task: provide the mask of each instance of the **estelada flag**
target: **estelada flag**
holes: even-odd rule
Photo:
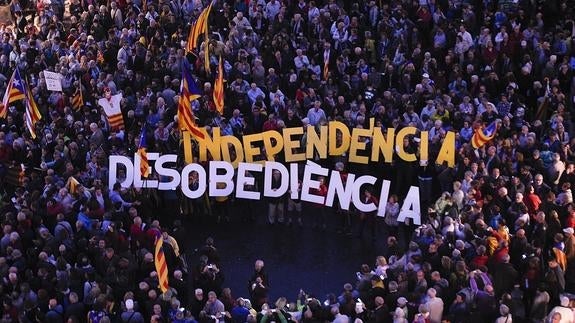
[[[495,137],[497,130],[497,121],[493,121],[489,126],[485,128],[481,127],[477,128],[472,136],[471,141],[472,146],[476,149],[483,147],[486,143],[490,141]]]

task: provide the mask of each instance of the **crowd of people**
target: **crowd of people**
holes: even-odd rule
[[[43,117],[35,125],[36,139],[27,130],[24,103],[12,102],[0,122],[1,236],[0,242],[1,322],[259,322],[361,322],[573,322],[575,279],[575,207],[572,191],[575,181],[575,141],[571,110],[574,104],[575,30],[571,0],[476,1],[472,0],[357,1],[321,0],[215,0],[208,22],[209,37],[190,53],[186,49],[189,27],[209,4],[200,0],[35,1],[11,0],[9,7],[12,24],[1,25],[0,78],[5,88],[14,70],[18,68]],[[256,217],[250,202],[226,198],[189,200],[177,191],[126,189],[108,180],[108,155],[134,156],[144,127],[149,152],[182,153],[182,137],[177,117],[182,73],[186,59],[203,94],[191,104],[198,125],[208,130],[220,126],[223,135],[237,136],[300,126],[309,131],[336,119],[351,128],[368,128],[372,117],[381,129],[411,127],[429,131],[429,161],[355,164],[341,156],[315,161],[339,171],[394,180],[384,219],[368,213],[338,209],[332,215],[342,222],[339,230],[385,240],[386,251],[373,266],[363,265],[356,281],[326,297],[303,291],[291,302],[282,297],[273,304],[267,297],[270,285],[263,261],[257,261],[245,297],[236,299],[226,286],[214,240],[208,239],[198,262],[188,263],[182,244],[186,242],[182,217],[201,217],[209,213],[222,222]],[[326,212],[322,205],[304,204],[286,197],[268,200],[267,221],[271,224],[295,223],[326,229]],[[411,185],[421,186],[423,227],[397,222],[400,205]],[[97,100],[107,94],[122,94],[123,128],[112,127]],[[171,289],[161,293],[153,257],[155,239],[163,239]],[[433,164],[447,131],[456,132],[456,167]],[[212,94],[220,56],[226,80],[224,114],[217,113]],[[497,122],[496,136],[480,149],[469,143],[476,130]],[[62,91],[48,91],[44,70],[62,73]],[[408,152],[417,153],[422,139],[418,134],[399,143]],[[365,201],[376,201],[377,185],[364,191]],[[15,168],[19,174],[16,185],[9,185],[8,176]],[[73,97],[81,91],[83,104],[74,107]],[[315,194],[326,194],[324,181]],[[308,207],[312,216],[301,216]],[[72,177],[80,184],[69,185]]]

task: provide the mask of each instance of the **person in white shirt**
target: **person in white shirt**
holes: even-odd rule
[[[473,39],[471,35],[466,29],[464,25],[460,25],[458,36],[462,36],[462,40],[465,44],[465,46],[464,47],[468,49],[472,47],[473,45]]]
[[[297,49],[296,52],[296,56],[294,59],[294,63],[298,74],[303,69],[308,67],[310,63],[308,58],[305,54],[304,56],[303,53],[302,49]]]
[[[281,4],[276,0],[272,0],[266,4],[264,11],[264,15],[270,22],[274,21],[276,17],[280,11],[281,7]]]
[[[434,102],[433,100],[428,100],[426,106],[423,107],[421,112],[420,115],[420,119],[422,119],[424,115],[427,115],[429,119],[435,112],[436,111],[435,107]]]
[[[552,319],[555,314],[558,313],[560,314],[560,319],[559,323],[571,323],[575,322],[575,318],[574,314],[573,309],[568,306],[570,302],[569,298],[565,296],[561,296],[560,299],[560,304],[559,306],[555,306],[550,312],[548,318]],[[548,322],[556,322],[551,320]]]
[[[427,293],[428,299],[426,305],[429,310],[429,321],[432,323],[439,323],[442,321],[442,317],[444,308],[444,304],[442,299],[436,296],[436,290],[433,288],[429,288]]]
[[[251,86],[250,90],[248,90],[247,94],[251,104],[254,104],[259,96],[265,97],[265,93],[258,87],[257,87],[256,83],[252,83]]]

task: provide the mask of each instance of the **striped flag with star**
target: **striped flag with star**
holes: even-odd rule
[[[16,68],[13,73],[8,83],[2,103],[2,107],[0,109],[0,118],[5,118],[7,113],[8,107],[11,103],[21,100],[26,98],[26,88],[24,80],[22,79],[18,68]]]
[[[213,95],[213,99],[215,104],[216,109],[221,116],[224,112],[224,89],[223,68],[223,64],[221,55],[219,59],[218,72],[217,77],[214,83]]]
[[[497,121],[493,121],[489,126],[485,128],[481,127],[477,128],[474,133],[471,139],[472,146],[476,149],[483,147],[486,143],[490,141],[495,137],[497,130]]]
[[[186,130],[196,137],[204,139],[204,135],[200,130],[196,124],[194,115],[191,104],[193,101],[201,97],[201,93],[192,76],[189,64],[186,59],[184,61],[182,72],[182,78],[181,82],[180,95],[177,112],[179,125],[181,130]]]
[[[155,247],[155,254],[154,261],[157,274],[158,274],[160,286],[159,286],[163,294],[169,289],[168,278],[168,269],[163,249],[163,239],[161,236],[158,238],[156,238]]]
[[[140,158],[140,171],[141,177],[146,178],[149,176],[149,163],[147,155],[147,148],[146,129],[146,125],[144,125],[141,132],[138,149],[138,154]]]

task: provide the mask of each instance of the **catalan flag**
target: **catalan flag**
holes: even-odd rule
[[[208,19],[212,6],[211,2],[210,5],[203,10],[198,18],[195,23],[191,26],[190,31],[188,37],[187,44],[186,48],[187,52],[192,52],[196,48],[199,37],[203,32],[207,38],[208,23]]]
[[[97,56],[96,60],[98,64],[103,64],[105,61],[103,54],[104,53],[100,50],[98,50],[97,55]]]
[[[211,73],[210,64],[209,44],[209,37],[207,31],[208,30],[206,30],[204,46],[204,65],[206,74],[207,74]]]
[[[140,173],[143,178],[147,178],[148,177],[150,172],[149,169],[149,162],[147,156],[147,146],[146,129],[146,125],[144,125],[141,132],[138,149],[138,154],[140,158]]]
[[[16,68],[13,73],[7,85],[6,91],[2,102],[2,106],[0,109],[0,118],[5,118],[7,113],[8,106],[12,103],[19,100],[26,98],[26,85],[23,79],[22,79],[18,68]]]
[[[78,188],[80,185],[79,181],[72,176],[68,179],[66,186],[66,187],[71,194],[75,194],[77,192]]]
[[[189,64],[186,59],[183,65],[180,97],[178,104],[178,119],[181,130],[186,130],[196,137],[204,139],[204,134],[199,129],[195,122],[195,118],[192,109],[191,103],[200,97],[201,93],[192,76],[190,70]]]
[[[169,289],[168,280],[168,269],[165,257],[163,250],[163,239],[160,235],[160,237],[156,239],[155,246],[155,255],[154,260],[156,271],[158,274],[160,285],[159,286],[163,294]]]
[[[25,122],[28,129],[31,135],[32,139],[36,138],[35,126],[37,122],[41,119],[41,115],[33,96],[29,88],[26,89],[26,93],[25,97],[26,105]]]
[[[72,100],[71,104],[74,111],[77,111],[81,109],[84,104],[83,96],[81,88],[82,87],[81,84],[79,84],[72,98]]]
[[[223,64],[221,55],[219,59],[218,72],[217,77],[214,83],[213,95],[213,99],[217,110],[220,115],[223,115],[224,111],[224,89],[223,68]]]
[[[323,73],[323,78],[326,82],[329,76],[329,61],[326,60],[324,64]]]
[[[476,129],[471,139],[472,146],[476,149],[483,147],[486,143],[490,141],[495,137],[497,130],[497,121],[493,121],[489,126],[485,128],[481,127]]]

